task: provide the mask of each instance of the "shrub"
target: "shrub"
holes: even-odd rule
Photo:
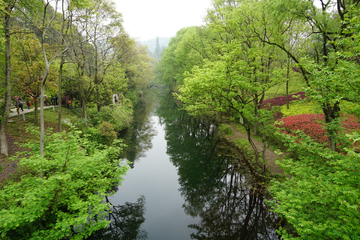
[[[115,130],[114,132],[114,128],[110,123],[104,122],[103,123],[99,125],[98,130],[99,135],[102,137],[102,141],[104,145],[110,146],[117,137]]]
[[[272,210],[277,213],[282,217],[286,218],[287,222],[294,228],[294,231],[280,227],[278,233],[282,235],[282,239],[360,239],[360,230],[359,226],[360,216],[359,200],[360,198],[359,186],[360,178],[359,172],[360,164],[360,156],[354,152],[350,152],[346,156],[321,147],[318,143],[314,142],[306,136],[302,136],[301,144],[297,143],[294,138],[278,133],[284,140],[289,148],[289,151],[300,153],[300,160],[288,158],[283,158],[280,165],[291,177],[284,181],[279,181],[273,180],[269,190],[274,199],[266,202],[272,206]]]
[[[284,117],[285,116],[291,116],[305,114],[322,113],[322,110],[316,103],[312,102],[308,101],[310,102],[303,102],[299,103],[295,102],[292,102],[289,109],[287,109],[286,105],[281,106],[280,109],[280,110]]]
[[[287,97],[285,96],[281,96],[283,97],[277,97],[263,101],[262,106],[261,104],[261,109],[266,109],[270,111],[271,110],[275,107],[279,107],[285,105],[287,100]],[[305,98],[305,93],[303,92],[297,92],[297,93],[289,95],[289,102],[295,101],[296,100],[300,100]],[[276,109],[273,114],[274,119],[277,120],[283,117],[282,111],[279,110],[281,109]]]
[[[269,110],[271,110],[272,107],[277,106],[281,106],[286,104],[287,98],[286,96],[281,96],[283,97],[277,97],[263,101],[261,108],[265,108]],[[289,102],[296,100],[301,100],[305,98],[305,93],[303,92],[297,92],[297,93],[289,95]]]
[[[98,130],[98,129],[91,126],[89,126],[85,129],[84,134],[85,132],[86,136],[90,141],[95,142],[100,144],[104,144],[103,141],[103,139]]]
[[[104,218],[111,207],[104,201],[113,185],[119,184],[128,167],[124,166],[119,167],[119,161],[115,156],[120,155],[120,147],[109,147],[102,150],[98,149],[90,154],[83,148],[95,148],[94,144],[79,136],[80,132],[74,130],[69,133],[64,132],[46,135],[46,146],[44,150],[44,156],[40,156],[38,149],[38,143],[28,143],[25,147],[32,149],[32,156],[20,158],[19,166],[24,166],[33,172],[22,177],[20,182],[10,182],[0,192],[0,229],[1,239],[81,239],[85,238],[95,231],[107,226],[109,221]]]
[[[317,142],[323,144],[328,144],[328,138],[326,134],[325,123],[325,119],[324,114],[302,114],[300,115],[284,117],[279,124],[279,125],[284,133],[290,134],[294,135],[297,130],[300,130]],[[342,119],[341,124],[345,131],[345,132],[349,132],[360,129],[359,119],[353,115],[342,115]],[[340,143],[341,146],[344,143]]]
[[[317,103],[310,101],[308,102],[301,102],[300,104],[295,102],[292,102],[289,109],[286,108],[286,104],[280,107],[280,111],[282,112],[283,116],[291,116],[303,114],[322,113],[322,110]],[[340,108],[342,113],[355,113],[354,109],[358,108],[358,104],[353,103],[342,100],[340,104]]]
[[[94,126],[98,126],[103,122],[107,122],[111,124],[117,132],[129,127],[132,121],[132,115],[133,111],[131,102],[126,100],[116,106],[105,106],[101,108],[100,112],[98,112],[95,108],[90,110],[89,113],[89,117],[91,118],[91,122]]]
[[[230,125],[226,124],[222,124],[219,126],[219,130],[227,135],[232,136],[234,134]]]
[[[249,158],[253,158],[254,157],[254,153],[252,148],[251,145],[247,139],[243,139],[239,138],[241,139],[236,139],[235,142],[236,146],[241,149],[245,151],[246,154]]]

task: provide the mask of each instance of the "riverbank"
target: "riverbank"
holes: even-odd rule
[[[16,172],[18,168],[18,160],[10,158],[16,155],[16,153],[21,152],[27,151],[28,150],[18,145],[24,143],[36,137],[27,132],[26,128],[28,124],[35,124],[35,119],[34,108],[28,109],[20,110],[20,115],[26,114],[25,121],[21,115],[18,121],[15,117],[17,116],[16,108],[13,109],[11,109],[10,118],[8,121],[6,132],[9,155],[9,157],[4,157],[6,156],[0,154],[0,164],[2,169],[0,172],[0,185],[4,183],[5,179]],[[45,129],[51,128],[55,131],[57,131],[57,107],[55,107],[55,111],[52,111],[53,106],[47,106],[43,108],[47,109],[49,110],[44,111],[45,117]],[[63,108],[62,113],[63,118],[70,118],[75,116],[71,109]],[[65,131],[67,131],[69,127],[64,124],[62,126]]]
[[[276,160],[280,158],[279,155],[278,155],[269,149],[266,149],[265,153],[266,159],[267,160],[266,165],[271,173],[272,174],[278,174],[285,175],[284,173],[278,164],[276,164]],[[234,134],[228,137],[231,141],[235,142],[238,139],[246,139],[247,141],[247,135],[238,130],[236,125],[234,124],[230,124],[233,133]],[[253,137],[251,138],[259,152],[263,152],[263,143]]]

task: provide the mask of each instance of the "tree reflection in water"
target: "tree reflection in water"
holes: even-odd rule
[[[94,233],[87,239],[90,240],[136,240],[147,239],[147,232],[140,229],[141,225],[146,221],[144,216],[145,212],[145,196],[140,196],[135,203],[131,203],[127,202],[123,205],[113,206],[109,201],[107,197],[106,201],[112,205],[111,210],[108,215],[107,219],[111,221],[107,228],[98,231]]]
[[[215,239],[219,240],[232,239],[279,239],[275,230],[275,224],[277,221],[277,216],[268,209],[264,202],[265,197],[263,193],[264,189],[254,183],[252,186],[246,186],[247,178],[252,178],[246,173],[240,173],[236,168],[232,167],[228,169],[228,174],[223,177],[224,184],[226,181],[226,187],[221,189],[214,189],[214,200],[203,207],[202,211],[199,215],[201,219],[200,223],[188,226],[198,231],[190,236],[193,239]]]
[[[275,231],[278,218],[274,213],[270,212],[264,201],[265,197],[263,193],[265,190],[257,184],[243,164],[236,159],[227,145],[215,137],[216,127],[208,121],[195,119],[187,115],[185,111],[177,109],[173,101],[164,98],[157,112],[162,122],[165,126],[167,145],[167,153],[170,157],[171,162],[177,167],[181,194],[185,199],[184,209],[186,213],[192,216],[201,218],[200,223],[188,225],[197,232],[191,234],[191,239],[214,239],[218,240],[227,239],[279,239]]]
[[[133,168],[136,161],[137,161],[141,158],[145,157],[145,152],[152,148],[151,139],[157,134],[153,126],[153,122],[151,122],[151,112],[153,111],[155,102],[155,96],[152,92],[148,92],[143,98],[141,98],[134,108],[134,121],[130,128],[120,134],[120,138],[124,139],[127,146],[129,146],[125,150],[125,154],[121,157],[126,159],[131,162],[130,167]]]

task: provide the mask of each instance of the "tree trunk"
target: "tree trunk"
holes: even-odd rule
[[[289,80],[286,80],[286,99],[287,109],[289,109],[289,90],[288,86],[289,84]]]
[[[62,131],[61,124],[62,109],[61,100],[62,91],[61,86],[62,78],[62,74],[64,62],[64,58],[62,55],[61,60],[59,72],[59,79],[58,96],[58,103],[60,102],[60,104],[58,104],[58,133]]]
[[[87,114],[86,105],[86,101],[84,97],[82,101],[83,109],[83,118],[86,120],[87,119]],[[85,120],[85,124],[86,122]]]
[[[255,160],[257,164],[261,169],[265,169],[263,164],[260,163],[259,158],[259,153],[257,148],[254,142],[252,141],[251,136],[251,126],[249,122],[244,118],[243,118],[245,122],[244,126],[247,132],[247,139],[253,149],[254,154],[255,156]]]
[[[0,153],[6,156],[8,156],[9,155],[6,135],[6,129],[8,118],[8,113],[10,112],[11,96],[11,54],[10,39],[11,35],[10,30],[10,15],[9,15],[13,7],[13,5],[11,5],[7,4],[4,13],[5,40],[6,50],[6,56],[5,63],[6,61],[5,76],[6,79],[5,84],[6,91],[5,94],[5,104],[2,121],[0,127]]]
[[[263,148],[262,152],[262,156],[264,164],[263,173],[267,172],[266,171],[266,153],[265,155],[267,147],[266,144],[266,137],[265,128],[265,124],[263,121],[261,124],[263,132],[262,137]]]
[[[334,106],[332,108],[330,104],[331,103],[325,103],[322,108],[325,116],[325,121],[327,125],[326,127],[326,131],[329,139],[329,146],[330,150],[335,151],[336,149],[336,144],[337,128],[334,126],[330,126],[328,125],[335,124],[336,124],[337,119],[338,121],[340,111],[339,102],[335,102]]]
[[[254,115],[255,119],[254,120],[254,134],[256,137],[257,133],[258,120],[258,116],[257,101],[257,95],[254,99]]]
[[[40,107],[40,155],[43,156],[44,156],[44,131],[45,133],[44,124],[44,94],[45,96],[44,88],[45,86],[44,81],[41,81],[41,90]]]
[[[290,58],[288,58],[287,70],[286,79],[287,79],[286,82],[286,97],[287,97],[286,99],[287,109],[289,109],[289,81],[290,65]]]
[[[38,125],[39,125],[39,121],[38,110],[38,98],[36,95],[34,98],[34,104],[35,120],[35,124]]]

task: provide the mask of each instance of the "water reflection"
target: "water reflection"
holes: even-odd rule
[[[264,202],[264,195],[260,192],[264,189],[258,188],[255,185],[244,187],[243,182],[251,175],[238,173],[233,167],[223,179],[224,183],[226,180],[226,187],[214,192],[214,200],[210,202],[204,207],[199,215],[202,218],[199,224],[188,225],[190,227],[197,230],[197,233],[190,234],[192,239],[215,239],[219,240],[226,239],[279,239],[275,231],[275,224],[277,221],[277,216],[269,211]]]
[[[128,129],[119,136],[124,139],[127,146],[124,156],[121,156],[131,162],[130,167],[133,168],[136,161],[137,161],[141,158],[145,157],[145,152],[152,148],[151,139],[156,135],[156,131],[154,129],[153,124],[150,117],[152,112],[154,108],[155,100],[155,95],[150,91],[144,98],[140,99],[138,103],[134,108],[134,121],[130,128]]]
[[[185,200],[183,207],[188,215],[201,218],[200,223],[188,225],[197,232],[191,234],[191,239],[279,239],[275,231],[277,216],[269,211],[264,202],[265,197],[263,193],[266,190],[258,186],[247,169],[237,160],[233,156],[231,149],[223,142],[215,138],[216,128],[210,123],[206,121],[193,119],[183,111],[176,108],[176,102],[163,99],[164,105],[157,112],[165,126],[167,145],[167,153],[170,157],[171,162],[178,168],[180,191]]]
[[[140,229],[141,225],[145,222],[145,197],[141,196],[136,202],[132,203],[127,202],[123,205],[114,206],[110,203],[108,198],[105,200],[112,205],[111,210],[108,214],[107,219],[111,221],[107,228],[99,230],[86,239],[91,240],[136,240],[147,239],[147,232]]]

